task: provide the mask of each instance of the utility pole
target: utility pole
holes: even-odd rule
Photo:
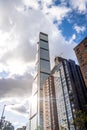
[[[0,121],[0,130],[4,130],[2,129],[5,124],[6,123],[4,114],[5,108],[6,106],[11,105],[15,105],[13,104],[4,104],[2,113]]]
[[[2,130],[3,122],[3,120],[6,118],[2,115],[4,115],[4,113],[6,105],[4,105],[1,117],[0,122],[0,130]]]

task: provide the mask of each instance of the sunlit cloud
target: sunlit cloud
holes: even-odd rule
[[[82,32],[83,33],[86,29],[86,27],[84,26],[79,26],[75,24],[74,27],[74,28],[78,34],[79,33]]]
[[[87,0],[80,0],[76,1],[70,0],[70,4],[72,7],[72,8],[77,10],[81,13],[87,13]]]

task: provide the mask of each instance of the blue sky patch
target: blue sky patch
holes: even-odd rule
[[[64,39],[69,40],[71,36],[72,36],[74,32],[73,28],[73,24],[70,23],[66,20],[68,19],[64,19],[62,23],[59,27],[60,30],[62,30],[62,35],[66,38]]]
[[[0,77],[5,78],[9,75],[9,73],[5,71],[1,71],[3,72],[0,72]]]

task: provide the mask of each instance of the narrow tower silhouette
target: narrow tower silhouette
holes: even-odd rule
[[[32,100],[32,102],[30,114],[30,130],[34,130],[38,128],[38,127],[42,128],[40,129],[43,130],[43,85],[47,78],[49,77],[50,73],[50,65],[49,50],[48,39],[48,35],[41,32],[40,31],[39,38],[39,42],[37,43],[38,47],[37,52],[37,57],[36,68],[36,72],[37,72],[35,77],[33,86],[32,91],[32,97],[34,101],[34,104]]]

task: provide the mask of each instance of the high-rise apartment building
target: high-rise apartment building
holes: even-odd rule
[[[83,77],[87,88],[87,36],[85,39],[80,42],[81,43],[77,45],[74,49],[79,63]]]
[[[57,107],[56,103],[55,90],[54,81],[54,77],[53,76],[49,76],[47,80],[45,82],[43,86],[43,98],[44,96],[43,105],[43,118],[44,126],[44,130],[59,130],[58,120]]]
[[[84,110],[84,106],[85,106],[87,102],[87,98],[85,85],[83,80],[79,66],[75,64],[75,62],[71,60],[67,60],[60,57],[56,57],[55,60],[55,65],[51,73],[53,76],[54,74],[54,80],[55,92],[56,98],[57,110],[59,126],[59,130],[76,130],[77,125],[73,125],[73,121],[75,117],[75,111],[78,110]]]
[[[38,128],[38,127],[42,128],[40,129],[43,130],[43,125],[44,127],[43,122],[43,85],[46,79],[49,77],[50,73],[50,65],[49,50],[48,39],[48,35],[41,32],[40,33],[39,38],[39,42],[37,44],[38,47],[36,48],[38,48],[37,53],[36,71],[37,73],[35,77],[33,86],[32,91],[32,100],[30,112],[30,130],[34,130]]]
[[[81,73],[79,66],[75,64],[75,62],[71,60],[67,60],[63,58],[59,57],[56,57],[55,60],[55,65],[51,72],[51,74],[45,82],[43,86],[43,95],[44,99],[43,104],[43,116],[44,126],[44,130],[77,130],[77,126],[73,124],[73,119],[74,121],[76,114],[75,116],[75,111],[78,110],[83,110],[84,112],[84,108],[87,102],[87,97],[85,84],[82,76]]]

